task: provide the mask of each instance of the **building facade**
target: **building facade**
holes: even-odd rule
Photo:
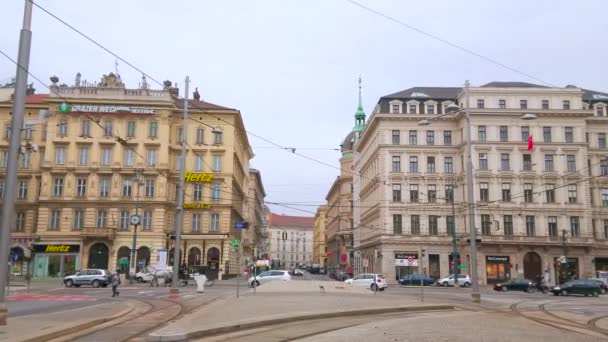
[[[320,206],[317,210],[314,218],[313,239],[313,249],[312,264],[318,264],[322,268],[326,266],[327,262],[326,228],[327,210],[327,206]]]
[[[297,267],[301,265],[313,264],[313,237],[314,217],[308,217],[281,215],[270,213],[269,222],[269,236],[271,249],[270,254],[272,258],[272,268],[279,268]]]
[[[494,82],[469,89],[474,173],[475,217],[474,226],[481,241],[478,245],[478,277],[483,285],[518,277],[532,279],[548,270],[552,283],[573,277],[589,277],[606,268],[608,227],[608,192],[604,198],[608,168],[605,156],[608,119],[606,113],[607,94],[573,87],[553,88],[518,82]],[[466,180],[465,93],[458,87],[433,88],[418,87],[381,97],[357,145],[354,161],[355,175],[355,267],[357,272],[381,272],[393,283],[403,274],[422,272],[438,278],[452,273],[453,258],[458,258],[468,274],[470,249],[467,241],[471,224],[467,222]],[[462,109],[455,114],[444,114],[451,103]],[[538,119],[531,121],[522,120],[522,114],[534,113]],[[422,119],[430,119],[431,125],[419,126]],[[457,253],[453,252],[452,239],[456,239]],[[529,136],[534,143],[529,150]],[[567,256],[563,264],[559,256]]]
[[[248,191],[246,201],[246,217],[248,224],[248,228],[244,230],[241,242],[246,263],[261,259],[266,259],[267,247],[268,224],[264,206],[264,199],[266,195],[263,184],[260,171],[256,169],[249,169]]]
[[[33,277],[55,277],[81,268],[129,269],[135,228],[137,232],[136,253],[137,268],[155,264],[164,257],[173,265],[177,188],[182,167],[187,174],[183,211],[184,215],[180,264],[192,266],[208,266],[212,276],[220,271],[227,273],[237,272],[236,253],[229,246],[230,240],[241,237],[233,224],[244,219],[244,199],[248,190],[248,167],[253,154],[249,145],[239,111],[201,101],[197,90],[190,104],[190,118],[185,131],[181,120],[184,101],[179,99],[179,90],[166,80],[164,89],[150,89],[144,77],[137,89],[127,89],[119,76],[111,73],[94,83],[81,80],[78,74],[73,85],[58,84],[58,77],[51,77],[51,94],[29,96],[26,112],[32,128],[26,128],[24,141],[37,146],[30,156],[22,155],[21,159],[32,159],[29,168],[21,168],[19,174],[24,183],[17,207],[24,208],[25,218],[17,212],[13,238],[34,239]],[[0,122],[6,132],[10,122],[9,112],[12,102],[1,103]],[[186,144],[187,152],[185,162],[180,159],[182,144]],[[140,219],[137,226],[132,225],[130,219],[137,213]],[[0,146],[4,156],[9,141],[5,139]]]

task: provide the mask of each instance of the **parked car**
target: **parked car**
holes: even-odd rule
[[[90,285],[96,288],[100,287],[106,287],[111,282],[112,278],[112,274],[108,270],[98,269],[86,269],[78,272],[72,275],[64,277],[64,283],[66,287],[79,287],[82,285]]]
[[[453,273],[447,277],[437,280],[436,285],[441,286],[447,287],[448,286],[454,286],[455,282]],[[458,276],[458,282],[459,286],[467,287],[471,286],[471,280],[469,276],[470,275],[460,274]]]
[[[499,291],[516,291],[533,292],[535,287],[533,282],[529,280],[525,279],[512,279],[506,282],[495,284],[494,290]]]
[[[402,285],[417,285],[419,286],[422,281],[423,285],[431,285],[435,283],[435,281],[432,277],[420,274],[410,274],[403,276],[399,279],[399,283]]]
[[[136,273],[135,278],[138,283],[146,282],[150,282],[154,278],[154,274],[157,270],[155,268],[151,267],[146,267],[141,271]]]
[[[164,270],[155,270],[152,274],[152,278],[149,282],[151,287],[165,286],[169,286],[172,282],[173,274],[172,269],[166,269]]]
[[[566,296],[570,294],[582,294],[586,296],[591,295],[598,297],[600,293],[600,285],[596,281],[584,280],[573,280],[560,285],[556,286],[552,288],[551,292],[555,295],[560,295]]]
[[[371,274],[368,273],[364,274],[360,274],[350,279],[343,281],[348,284],[352,284],[353,286],[369,288],[374,291],[378,290],[383,291],[387,288],[387,283],[383,276],[379,274]]]
[[[250,277],[248,280],[248,285],[251,287],[256,286],[273,281],[289,281],[292,279],[289,273],[289,271],[285,270],[270,270],[272,271],[267,271],[260,274],[254,277]]]
[[[293,276],[303,276],[304,274],[304,272],[300,269],[294,269],[290,274]]]
[[[345,280],[353,278],[353,274],[345,271],[340,271],[338,277],[340,281],[345,281]]]
[[[595,282],[600,286],[600,294],[606,294],[608,291],[608,283],[605,279],[601,278],[591,278],[587,280]]]

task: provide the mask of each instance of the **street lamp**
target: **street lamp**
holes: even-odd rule
[[[129,279],[129,283],[132,284],[136,273],[136,254],[137,250],[136,246],[137,238],[137,228],[140,223],[141,225],[141,218],[139,214],[139,210],[140,204],[139,202],[140,186],[142,182],[142,177],[143,169],[139,168],[136,172],[137,189],[136,200],[136,210],[135,214],[130,217],[130,223],[134,226],[133,235],[133,240],[131,252],[131,262]]]
[[[474,194],[473,179],[472,150],[471,124],[470,115],[470,101],[469,80],[465,81],[465,105],[466,137],[467,163],[466,169],[467,185],[467,200],[470,229],[469,230],[470,250],[471,281],[472,279],[473,290],[471,295],[473,302],[481,302],[481,295],[479,291],[479,286],[477,268],[477,254],[475,220]],[[445,113],[431,118],[436,119],[446,115],[463,112],[457,104],[451,104],[445,107]],[[521,120],[532,120],[536,119],[536,114],[523,114]],[[432,123],[429,119],[423,119],[418,122],[418,126],[427,126]],[[458,278],[454,280],[458,283]]]

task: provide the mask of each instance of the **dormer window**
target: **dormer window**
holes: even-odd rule
[[[598,106],[597,108],[596,106],[596,116],[600,117],[604,116],[604,107],[602,107]]]
[[[477,108],[482,109],[484,108],[484,99],[478,99],[477,102]]]
[[[520,100],[520,109],[526,109],[528,108],[527,104],[527,100]]]
[[[565,110],[569,110],[570,108],[570,101],[568,100],[564,100],[563,103],[563,109]]]
[[[417,106],[414,104],[410,104],[409,107],[409,114],[416,114],[417,110]]]
[[[433,105],[427,105],[426,108],[426,114],[435,114],[435,106]]]
[[[393,104],[392,107],[392,113],[395,114],[399,114],[400,112],[400,106],[397,104]]]
[[[549,100],[542,100],[542,109],[545,110],[549,109]]]
[[[506,100],[502,99],[500,99],[499,102],[499,109],[506,109]]]

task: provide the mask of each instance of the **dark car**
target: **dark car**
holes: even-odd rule
[[[499,291],[519,291],[530,292],[534,291],[534,284],[532,281],[525,279],[513,279],[503,283],[499,283],[494,285],[494,290]]]
[[[551,291],[555,296],[560,295],[566,296],[572,294],[582,294],[586,296],[591,295],[598,297],[601,289],[597,282],[589,280],[572,280],[561,285],[553,287]]]
[[[336,275],[336,280],[341,281],[345,281],[345,280],[353,278],[353,274],[348,272],[342,271],[338,271]]]
[[[434,279],[428,276],[420,274],[411,274],[403,276],[399,279],[399,283],[402,285],[417,285],[419,286],[421,282],[425,285],[431,285],[435,283]]]
[[[608,286],[606,282],[604,280],[600,279],[588,279],[586,280],[591,281],[597,283],[600,287],[600,294],[606,294],[608,291]]]

